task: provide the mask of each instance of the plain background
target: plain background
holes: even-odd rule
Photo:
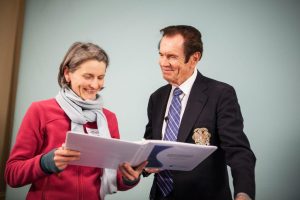
[[[108,69],[103,93],[105,106],[117,114],[122,139],[132,141],[141,139],[147,122],[146,109],[149,95],[159,87],[166,83],[162,78],[159,67],[157,46],[160,38],[159,29],[169,25],[185,24],[194,26],[200,30],[203,36],[204,54],[198,68],[204,75],[230,84],[235,87],[244,118],[245,131],[257,158],[256,176],[257,190],[257,199],[299,199],[299,166],[300,137],[299,133],[300,111],[299,67],[300,59],[300,1],[234,0],[220,1],[184,0],[152,0],[110,1],[73,0],[26,0],[24,31],[17,94],[16,109],[14,117],[13,143],[22,119],[31,102],[53,97],[58,93],[57,74],[59,65],[71,44],[76,41],[93,42],[98,44],[107,51],[111,59],[111,64]],[[107,198],[111,200],[147,200],[153,177],[141,179],[140,184],[132,190],[118,193]],[[19,189],[8,188],[7,199],[24,199],[28,190],[27,186]]]

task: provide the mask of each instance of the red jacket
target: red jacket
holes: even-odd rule
[[[19,187],[28,184],[32,184],[30,189],[27,195],[27,199],[52,199],[75,200],[80,199],[99,200],[100,183],[102,174],[102,169],[98,168],[70,165],[64,170],[58,174],[47,174],[42,171],[40,164],[40,160],[42,155],[56,148],[60,147],[65,140],[66,133],[71,127],[70,119],[60,107],[57,103],[55,99],[49,99],[44,101],[36,102],[31,105],[24,117],[17,136],[16,141],[6,165],[5,174],[6,182],[12,187]],[[115,114],[105,109],[103,109],[105,115],[107,119],[109,129],[112,138],[119,138],[119,133],[117,121]],[[117,180],[118,186],[118,190],[128,190],[134,186],[128,186],[123,183],[120,172],[118,170]]]

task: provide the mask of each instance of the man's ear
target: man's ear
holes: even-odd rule
[[[193,55],[193,57],[196,63],[197,62],[201,59],[201,55],[202,56],[200,52],[195,52]]]
[[[197,63],[201,58],[201,53],[199,52],[195,52],[195,53],[191,55],[190,60],[190,61],[192,65],[196,65]]]

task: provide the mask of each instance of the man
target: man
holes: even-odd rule
[[[201,37],[201,33],[195,28],[190,26],[181,25],[177,26],[170,26],[161,30],[162,34],[162,38],[159,44],[159,62],[162,72],[163,78],[169,83],[155,91],[150,97],[148,105],[148,121],[144,137],[145,139],[170,140],[174,140],[179,142],[192,143],[196,145],[214,145],[219,148],[195,168],[191,171],[160,171],[153,169],[145,169],[149,173],[156,172],[150,195],[150,200],[181,200],[185,199],[190,200],[231,200],[232,196],[229,185],[227,169],[227,165],[230,166],[233,179],[234,193],[233,195],[235,200],[247,200],[255,198],[255,182],[254,171],[256,159],[251,149],[247,138],[243,131],[243,120],[235,91],[232,86],[203,76],[197,69],[196,66],[202,56],[203,48]]]

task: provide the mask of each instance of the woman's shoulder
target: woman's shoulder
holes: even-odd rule
[[[44,100],[43,100],[32,102],[31,107],[43,109],[48,108],[55,108],[59,107],[59,106],[56,100],[54,99],[56,98],[52,98]]]
[[[61,108],[55,99],[56,98],[52,98],[50,99],[42,100],[33,102],[30,106],[28,112],[32,113],[39,113],[39,115],[46,116],[48,116],[45,118],[58,118],[65,117],[64,111]]]
[[[61,119],[65,120],[68,118],[67,117],[54,98],[51,99],[43,100],[32,102],[25,114],[23,120],[25,124],[28,123],[32,122],[39,123],[41,128],[43,128],[49,123],[56,120]]]
[[[56,102],[55,98],[48,98],[50,99],[45,99],[32,102],[32,104],[41,105],[54,104]]]
[[[105,108],[103,108],[103,112],[107,120],[109,130],[112,138],[116,138],[119,139],[120,137],[118,126],[118,123],[115,113],[111,112],[111,111]]]
[[[103,112],[104,114],[107,118],[116,117],[115,113],[105,108],[103,108]]]

